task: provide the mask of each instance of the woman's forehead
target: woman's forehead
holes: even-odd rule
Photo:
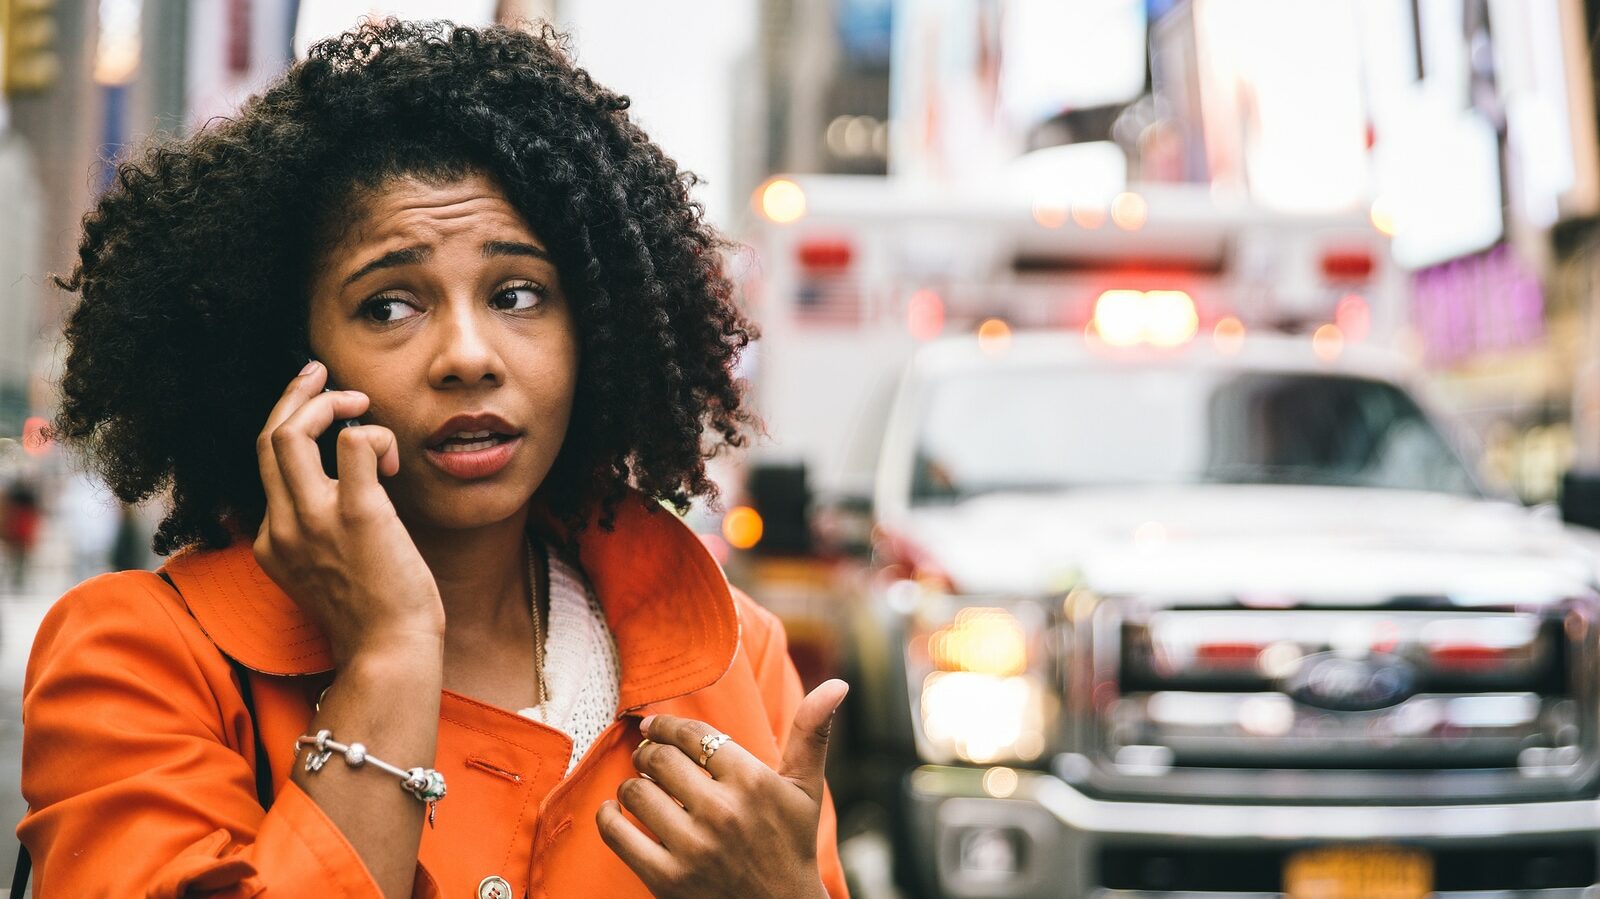
[[[379,241],[401,236],[419,238],[452,236],[464,232],[487,230],[509,230],[522,239],[533,238],[532,230],[517,209],[495,183],[485,176],[473,174],[456,180],[436,181],[405,177],[392,179],[361,193],[349,224],[341,236],[341,243]]]

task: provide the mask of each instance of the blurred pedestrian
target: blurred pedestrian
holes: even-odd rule
[[[751,420],[730,368],[752,334],[732,300],[718,240],[687,191],[692,180],[628,118],[629,102],[574,67],[558,35],[384,22],[325,41],[237,115],[132,160],[90,214],[69,287],[82,297],[70,320],[58,438],[85,451],[121,498],[171,494],[154,546],[171,557],[160,571],[100,576],[58,600],[40,629],[27,673],[22,785],[30,809],[18,833],[39,864],[35,896],[453,897],[686,895],[839,898],[845,893],[823,773],[828,722],[845,689],[835,680],[804,696],[778,619],[733,590],[695,535],[665,508],[711,493],[704,458]]]
[[[9,484],[4,493],[4,500],[0,504],[0,543],[4,544],[13,589],[18,592],[25,590],[30,559],[41,525],[41,515],[37,490],[24,479],[20,478]]]
[[[151,555],[148,545],[150,535],[143,523],[136,507],[128,504],[121,504],[118,513],[118,525],[110,553],[111,568],[118,571],[149,568]]]

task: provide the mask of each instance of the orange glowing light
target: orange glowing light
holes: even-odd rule
[[[1397,231],[1397,218],[1396,213],[1391,202],[1383,197],[1376,198],[1371,207],[1370,216],[1372,224],[1378,231],[1386,236],[1393,237]]]
[[[1107,217],[1106,210],[1099,205],[1091,204],[1074,204],[1071,211],[1072,220],[1080,227],[1089,230],[1099,229],[1105,222]]]
[[[1040,199],[1032,205],[1032,215],[1036,223],[1043,227],[1051,229],[1060,229],[1068,219],[1068,210],[1064,205]]]
[[[907,313],[907,327],[913,337],[920,341],[930,340],[939,336],[943,329],[945,320],[945,311],[944,302],[937,292],[929,289],[922,289],[914,292],[908,300]]]
[[[1350,342],[1360,342],[1370,334],[1371,324],[1371,312],[1370,307],[1363,297],[1357,294],[1350,294],[1341,299],[1336,306],[1334,322]]]
[[[1170,348],[1180,346],[1191,340],[1198,331],[1199,322],[1195,303],[1186,292],[1174,290],[1143,291],[1123,289],[1102,292],[1096,303],[1092,323],[1093,330],[1105,342],[1113,346],[1126,347],[1144,343],[1157,347]]]
[[[740,506],[729,510],[722,522],[722,532],[729,545],[739,550],[748,550],[758,544],[764,534],[764,523],[759,513],[751,507]]]
[[[1148,204],[1141,194],[1126,192],[1117,196],[1111,203],[1111,218],[1116,225],[1124,230],[1133,231],[1138,230],[1144,226],[1148,218]]]
[[[1120,289],[1107,291],[1101,294],[1096,303],[1092,323],[1097,334],[1107,344],[1121,347],[1137,345],[1143,339],[1145,330],[1142,291]]]
[[[1247,333],[1246,328],[1241,320],[1233,316],[1229,316],[1218,321],[1213,330],[1213,337],[1216,348],[1221,354],[1232,355],[1238,353],[1242,348]]]
[[[1326,362],[1336,361],[1342,353],[1345,345],[1345,335],[1336,324],[1324,324],[1314,332],[1312,340],[1314,353],[1320,359]]]
[[[758,189],[758,204],[763,215],[771,221],[780,224],[786,224],[797,221],[806,214],[806,198],[800,186],[791,180],[779,178],[770,181]]]
[[[1198,315],[1192,298],[1186,292],[1174,290],[1147,291],[1144,298],[1145,312],[1145,337],[1152,345],[1162,347],[1175,347],[1186,343],[1194,337],[1198,329]]]
[[[960,610],[950,624],[935,631],[929,639],[930,657],[939,670],[975,672],[1003,676],[1020,674],[1026,669],[1027,657],[1026,637],[1020,622],[1010,611],[1000,608],[970,607]]]
[[[990,355],[999,355],[1004,353],[1009,347],[1011,336],[1011,328],[1003,319],[992,318],[986,320],[980,324],[977,333],[980,349]]]
[[[48,422],[45,418],[37,416],[31,416],[26,418],[23,425],[21,442],[24,452],[31,456],[42,456],[49,452],[53,444],[48,428]]]

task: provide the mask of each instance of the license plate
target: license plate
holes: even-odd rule
[[[1289,859],[1283,872],[1286,899],[1427,899],[1433,891],[1433,866],[1431,857],[1424,851],[1403,847],[1375,845],[1371,846],[1323,847],[1294,853]]]

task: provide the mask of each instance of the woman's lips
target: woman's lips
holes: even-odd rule
[[[487,478],[499,472],[507,465],[522,441],[522,436],[515,436],[486,448],[467,451],[448,451],[429,446],[424,453],[428,461],[447,474],[459,479],[468,480]]]

